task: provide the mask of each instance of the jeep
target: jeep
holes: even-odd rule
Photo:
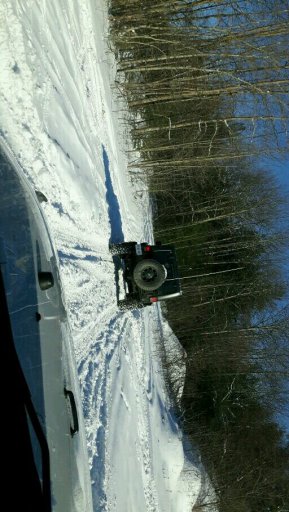
[[[182,294],[178,270],[175,247],[172,245],[167,245],[157,242],[155,246],[147,243],[127,242],[116,244],[110,244],[110,251],[112,255],[117,255],[122,261],[124,279],[127,290],[125,299],[118,300],[118,305],[121,310],[140,308],[160,301],[178,297]]]

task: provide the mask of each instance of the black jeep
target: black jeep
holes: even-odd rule
[[[139,308],[163,300],[171,299],[182,295],[181,289],[175,249],[173,245],[163,245],[158,241],[155,246],[147,243],[128,242],[124,242],[119,244],[110,244],[110,250],[113,255],[117,255],[121,258],[123,265],[124,275],[127,291],[125,299],[117,301],[121,310]]]

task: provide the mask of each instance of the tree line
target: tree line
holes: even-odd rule
[[[288,285],[285,272],[284,252],[288,245],[288,234],[284,226],[288,205],[274,177],[265,167],[265,159],[283,158],[287,150],[289,73],[288,69],[289,5],[287,0],[235,0],[158,0],[129,0],[112,0],[110,4],[111,37],[118,64],[117,91],[126,97],[128,108],[127,117],[135,147],[131,155],[129,171],[134,175],[135,168],[148,185],[155,204],[154,226],[156,238],[176,244],[182,280],[183,296],[172,304],[168,300],[166,315],[175,333],[186,351],[186,379],[182,398],[178,403],[184,429],[199,448],[216,490],[217,506],[220,511],[289,511],[289,457],[288,438],[275,417],[288,409],[287,393],[289,353],[288,344]],[[168,362],[168,381],[175,396],[181,385],[176,374],[170,379]]]

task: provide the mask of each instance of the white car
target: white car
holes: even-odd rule
[[[6,503],[7,510],[19,510],[19,503],[22,510],[32,511],[91,512],[93,508],[86,442],[77,373],[73,356],[71,336],[63,302],[57,259],[39,203],[45,196],[34,192],[25,178],[22,170],[6,148],[0,148],[0,267],[1,302],[2,392],[2,463],[2,503]]]

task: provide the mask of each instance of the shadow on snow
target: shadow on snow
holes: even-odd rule
[[[124,236],[122,228],[122,221],[121,217],[119,204],[118,199],[114,191],[110,173],[109,165],[109,161],[107,153],[103,145],[102,144],[103,159],[105,174],[106,198],[108,206],[108,210],[109,220],[111,228],[111,233],[109,241],[111,243],[120,243],[124,241]]]
[[[104,146],[102,145],[103,160],[105,173],[106,197],[108,208],[109,221],[111,229],[109,243],[120,243],[124,241],[124,234],[122,228],[122,222],[119,204],[118,199],[114,191],[110,173],[109,163],[109,159],[106,151]],[[115,275],[116,293],[118,300],[120,294],[119,271],[121,267],[121,263],[118,256],[113,256],[113,260],[115,268]]]

